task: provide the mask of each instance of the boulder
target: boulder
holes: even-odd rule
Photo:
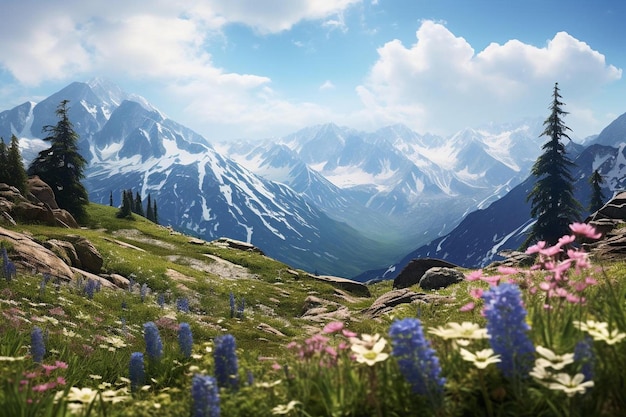
[[[114,284],[105,278],[98,275],[93,274],[78,268],[72,267],[72,271],[76,274],[82,276],[82,278],[88,280],[92,280],[96,282],[100,282],[102,287],[111,289],[116,288]]]
[[[51,239],[43,243],[44,246],[49,249],[66,262],[70,266],[74,267],[81,268],[81,264],[73,244],[69,242],[56,239]]]
[[[428,258],[420,258],[411,260],[394,280],[393,287],[395,289],[407,288],[419,283],[422,277],[429,268],[438,267],[454,268],[458,266],[443,260]]]
[[[89,240],[83,237],[75,236],[68,236],[68,238],[72,243],[74,247],[82,269],[88,272],[96,274],[100,272],[103,264],[103,257]]]
[[[59,208],[56,202],[54,194],[52,188],[37,176],[33,176],[28,179],[27,183],[28,189],[32,197],[38,202],[44,203],[46,205],[51,209],[57,209]]]
[[[414,292],[408,289],[395,289],[384,294],[374,301],[371,306],[361,312],[366,316],[372,318],[376,318],[391,312],[395,306],[402,304],[410,304],[440,302],[448,303],[449,302],[454,302],[454,298],[431,294],[419,293]]]
[[[315,322],[340,321],[344,321],[349,320],[351,316],[348,308],[338,303],[320,298],[312,295],[306,298],[303,305],[301,318],[306,320]]]
[[[107,279],[111,282],[117,287],[126,290],[128,289],[130,284],[130,280],[127,278],[121,275],[117,274],[114,273],[107,276]]]
[[[35,271],[43,273],[49,273],[52,277],[56,277],[67,280],[71,280],[74,274],[67,264],[50,250],[36,242],[28,236],[24,234],[11,231],[0,227],[0,240],[6,240],[12,248],[9,258],[15,263],[17,267],[29,272]]]
[[[345,278],[327,275],[319,275],[307,274],[308,277],[314,279],[321,281],[326,282],[332,285],[333,287],[342,289],[355,295],[363,297],[372,297],[368,286],[363,283]],[[287,271],[293,275],[298,275],[297,271],[289,270]]]
[[[38,204],[26,201],[21,201],[13,206],[13,212],[16,218],[26,223],[41,223],[52,226],[56,225],[56,220],[52,211],[43,204]]]
[[[261,254],[262,255],[264,254],[260,249],[249,243],[233,239],[223,237],[210,242],[213,244],[219,246],[231,248],[245,251],[249,251]]]
[[[79,228],[78,224],[74,217],[65,209],[53,209],[52,212],[54,217],[56,221],[56,225],[61,226],[67,228]]]
[[[426,271],[418,283],[420,287],[425,290],[434,290],[447,287],[462,281],[465,279],[464,274],[452,268],[442,267],[433,267]]]

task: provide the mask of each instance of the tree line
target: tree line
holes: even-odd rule
[[[122,202],[118,211],[115,217],[122,218],[133,218],[133,213],[143,217],[152,222],[158,224],[158,212],[156,199],[152,199],[150,194],[148,194],[145,212],[143,208],[143,203],[139,192],[136,192],[134,198],[132,189],[122,190]],[[109,199],[109,205],[113,207],[113,194],[111,191]]]

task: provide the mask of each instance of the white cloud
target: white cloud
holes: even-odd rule
[[[327,80],[318,88],[323,91],[326,90],[330,90],[335,89],[335,85],[329,80]]]
[[[563,31],[558,33],[541,48],[513,40],[501,45],[493,43],[478,54],[464,38],[456,36],[441,24],[425,20],[416,32],[417,42],[408,48],[398,40],[391,41],[378,49],[379,57],[362,85],[357,88],[357,92],[366,108],[370,119],[378,120],[380,124],[402,121],[422,132],[449,133],[462,128],[492,121],[513,120],[542,113],[549,103],[553,82],[559,82],[565,102],[581,109],[581,121],[590,117],[584,105],[585,100],[604,85],[621,78],[621,70],[607,64],[603,55]]]

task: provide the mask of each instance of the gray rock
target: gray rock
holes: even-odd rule
[[[395,289],[384,294],[374,301],[371,306],[366,309],[362,310],[362,312],[366,317],[375,318],[379,317],[392,311],[395,306],[402,304],[414,304],[421,303],[442,302],[446,303],[455,301],[453,297],[446,297],[433,294],[417,293],[407,289]]]
[[[418,283],[420,287],[425,290],[434,290],[447,287],[456,283],[463,281],[465,277],[464,274],[454,269],[445,267],[435,267],[428,269]]]
[[[428,258],[420,258],[411,260],[394,280],[393,287],[395,289],[407,288],[419,283],[425,272],[434,267],[443,267],[454,268],[458,266],[443,260]]]

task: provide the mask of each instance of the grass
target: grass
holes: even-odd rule
[[[189,243],[189,238],[141,219],[117,219],[113,208],[91,204],[88,211],[92,220],[88,228],[68,231],[88,238],[104,257],[104,272],[135,276],[134,291],[102,289],[89,298],[80,279],[58,286],[53,279],[42,284],[42,275],[20,272],[13,280],[0,280],[0,370],[2,381],[0,416],[207,416],[213,414],[196,410],[197,400],[192,394],[193,375],[218,375],[215,341],[228,334],[235,338],[238,390],[223,387],[218,391],[222,416],[276,415],[327,416],[399,416],[420,414],[443,416],[618,416],[625,412],[626,342],[617,339],[626,331],[625,301],[626,297],[626,264],[621,262],[575,269],[574,261],[564,273],[570,283],[589,277],[598,282],[584,289],[586,304],[572,303],[534,288],[550,280],[555,271],[483,271],[482,277],[435,292],[452,298],[453,302],[398,305],[390,314],[371,320],[359,313],[392,287],[389,281],[370,285],[371,297],[345,302],[332,286],[301,273],[288,273],[289,266],[256,253]],[[580,348],[580,341],[588,341],[593,362],[592,386],[571,395],[557,379],[589,371],[580,356],[558,369],[543,369],[551,375],[542,380],[526,374],[507,377],[497,362],[483,368],[465,357],[462,348],[471,353],[493,348],[494,339],[451,337],[450,323],[470,322],[481,328],[491,326],[489,317],[481,314],[482,298],[471,298],[470,293],[493,290],[494,275],[498,281],[515,281],[524,303],[525,323],[508,326],[526,334],[534,346],[542,346],[564,357]],[[132,352],[147,353],[142,326],[149,321],[157,324],[164,352],[159,361],[145,359],[145,378],[139,389],[131,390],[129,364]],[[352,317],[331,329],[301,318],[304,300],[311,295],[348,306]],[[213,255],[246,268],[250,276],[228,279],[210,271],[215,261],[205,255]],[[420,370],[429,354],[437,358],[445,384],[439,388],[427,377],[420,379],[427,389],[419,393]],[[39,240],[66,239],[67,230],[37,225],[18,225],[16,231],[26,231]],[[417,317],[424,336],[399,332],[413,348],[407,358],[399,339],[389,335],[390,328],[403,323],[414,325]],[[185,357],[178,345],[178,325],[189,322],[193,336],[193,356]],[[42,363],[33,362],[31,333],[36,326],[44,332],[45,353]],[[588,340],[576,321],[606,323],[607,334],[596,333]],[[230,293],[238,306],[244,301],[243,315],[231,314]],[[178,311],[176,301],[184,297],[189,302],[190,311]],[[472,300],[478,306],[469,312],[459,310]],[[446,337],[430,332],[440,326]],[[145,284],[150,290],[142,296],[139,288]],[[267,332],[268,326],[284,335]],[[541,359],[541,354],[533,352],[533,360]],[[504,311],[498,319],[508,320]]]

